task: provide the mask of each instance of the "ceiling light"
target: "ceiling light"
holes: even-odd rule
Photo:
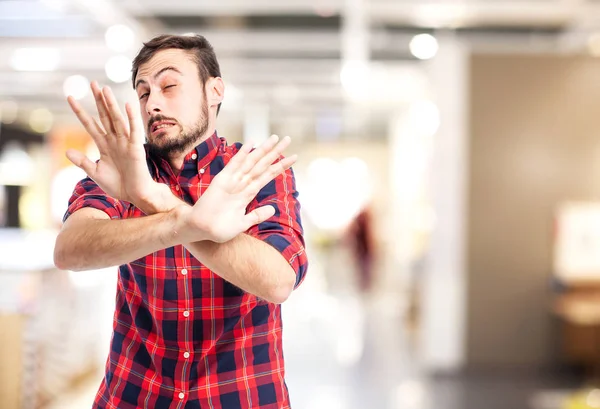
[[[439,46],[437,41],[435,37],[429,34],[419,34],[414,36],[409,45],[411,53],[418,59],[425,60],[433,58],[437,53]]]
[[[36,132],[41,133],[46,133],[50,131],[52,127],[54,119],[53,115],[48,109],[44,108],[40,108],[31,112],[29,119],[29,124],[31,129]]]
[[[369,66],[367,62],[354,60],[352,61],[348,61],[343,64],[340,74],[340,80],[343,87],[349,97],[354,100],[360,100],[367,97],[370,78],[369,73]]]
[[[90,83],[88,79],[81,75],[74,75],[65,79],[63,86],[63,91],[65,96],[71,96],[77,100],[83,99],[89,92],[90,88]]]
[[[106,74],[110,80],[116,83],[122,83],[130,79],[132,63],[130,59],[124,56],[112,56],[107,62],[105,66]]]
[[[114,51],[119,52],[123,52],[128,50],[132,48],[134,44],[135,36],[133,30],[129,27],[122,24],[117,24],[119,25],[114,25],[108,28],[105,34],[105,40],[108,48]]]
[[[18,71],[54,71],[58,67],[60,59],[60,54],[57,49],[49,48],[21,48],[14,51],[10,60],[11,66]]]
[[[30,184],[33,178],[34,164],[32,159],[22,145],[16,141],[8,141],[0,153],[0,185],[22,186],[26,186]]]

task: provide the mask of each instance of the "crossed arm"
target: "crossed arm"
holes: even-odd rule
[[[102,126],[90,118],[72,98],[68,99],[71,107],[99,148],[101,158],[96,164],[77,151],[66,152],[69,159],[77,166],[83,169],[99,188],[111,198],[132,203],[146,213],[145,217],[114,221],[106,211],[85,207],[77,210],[66,220],[55,244],[55,264],[62,269],[83,270],[124,264],[166,247],[182,244],[201,262],[224,279],[246,291],[270,302],[280,303],[286,300],[296,284],[296,271],[278,250],[263,241],[244,233],[252,227],[272,217],[276,211],[271,205],[261,206],[246,214],[247,207],[261,189],[273,179],[291,177],[290,167],[296,160],[295,156],[276,161],[289,143],[289,137],[279,141],[275,136],[253,151],[249,145],[244,145],[228,164],[213,180],[210,186],[194,206],[188,205],[174,196],[166,185],[155,182],[148,173],[141,133],[136,127],[131,106],[125,106],[129,122],[128,128],[109,89],[100,90],[95,83],[92,88],[95,97]]]

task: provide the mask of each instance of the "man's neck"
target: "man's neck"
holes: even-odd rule
[[[174,156],[170,157],[168,161],[173,171],[176,175],[180,173],[183,167],[184,161],[186,156],[200,144],[210,138],[215,132],[215,128],[210,128],[202,137],[189,145],[185,148],[183,152]]]

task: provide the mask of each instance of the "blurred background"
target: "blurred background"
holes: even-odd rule
[[[217,131],[230,142],[262,139],[273,133],[293,137],[289,153],[300,154],[295,167],[311,268],[304,283],[283,306],[288,384],[294,409],[555,409],[600,408],[600,2],[593,0],[219,0],[0,0],[0,409],[63,409],[91,407],[108,353],[117,273],[116,268],[78,273],[56,270],[52,261],[54,241],[73,188],[84,175],[67,161],[63,153],[71,147],[98,157],[94,145],[67,106],[65,94],[73,95],[91,112],[95,112],[88,82],[96,80],[113,88],[121,103],[137,101],[130,82],[131,61],[145,40],[162,33],[205,35],[215,48],[227,88]]]

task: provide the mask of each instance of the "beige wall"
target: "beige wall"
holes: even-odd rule
[[[554,207],[563,200],[587,200],[600,199],[600,60],[572,57],[475,55],[471,60],[470,123],[470,168],[469,172],[467,260],[468,278],[468,310],[467,363],[472,367],[527,365],[548,365],[556,360],[554,323],[549,311],[552,244],[552,220]]]

